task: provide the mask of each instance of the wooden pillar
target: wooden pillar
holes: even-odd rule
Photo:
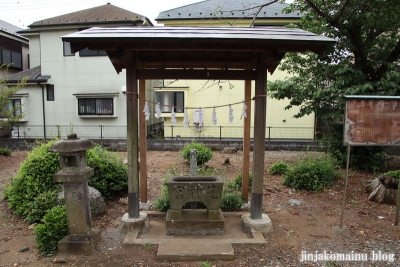
[[[245,80],[245,102],[247,106],[246,114],[247,112],[247,118],[244,118],[244,122],[243,145],[243,153],[242,174],[242,198],[245,203],[249,202],[248,201],[248,195],[249,187],[248,189],[249,179],[250,154],[250,132],[251,112],[251,80]]]
[[[253,172],[252,185],[251,208],[251,212],[250,216],[252,220],[258,219],[262,219],[263,197],[264,160],[265,154],[265,138],[266,116],[266,96],[267,70],[265,66],[259,65],[257,69],[257,76],[255,86],[255,97],[254,120],[254,133],[253,156]]]
[[[128,218],[139,218],[140,213],[139,208],[140,205],[139,200],[139,188],[138,155],[138,100],[137,95],[138,91],[136,66],[129,62],[126,69],[126,84],[127,88],[126,92],[127,108],[127,143],[128,165]]]
[[[141,203],[147,203],[147,142],[146,129],[147,131],[145,116],[144,112],[143,112],[146,100],[145,89],[146,91],[145,84],[146,80],[139,80],[139,98],[140,96],[139,103],[139,124],[140,122],[139,129],[139,138],[140,146],[139,144],[140,154],[140,199]]]

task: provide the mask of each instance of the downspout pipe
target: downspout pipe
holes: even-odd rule
[[[40,81],[37,80],[37,77],[41,75],[39,74],[37,74],[34,78],[35,82],[36,80],[37,85],[41,87],[42,91],[42,106],[43,120],[43,124],[44,138],[45,142],[47,138],[46,133],[46,128],[45,111],[45,104],[44,93],[44,89],[43,85],[40,84]]]

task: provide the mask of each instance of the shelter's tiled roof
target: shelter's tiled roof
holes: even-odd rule
[[[199,68],[216,69],[245,69],[250,66],[255,67],[256,63],[262,61],[272,74],[286,52],[305,52],[309,50],[321,55],[325,54],[327,46],[333,44],[336,40],[295,28],[251,27],[115,27],[94,27],[89,29],[63,36],[61,40],[71,42],[72,53],[85,48],[100,50],[106,50],[109,57],[117,72],[121,71],[128,66],[130,58],[127,51],[134,51],[139,59],[142,65],[149,69],[174,68],[195,69]],[[157,75],[151,75],[152,79]]]
[[[28,26],[31,28],[47,26],[63,25],[72,24],[83,24],[81,25],[90,24],[97,24],[104,25],[123,22],[132,22],[132,25],[139,21],[143,21],[147,20],[145,16],[123,9],[113,5],[109,3],[105,5],[100,6],[62,15],[55,17],[37,21]]]
[[[260,6],[267,3],[265,0],[208,0],[184,6],[161,12],[159,14],[156,20],[196,19],[224,18],[225,19],[244,19],[242,18],[252,19]],[[301,17],[300,12],[293,12],[288,14],[282,13],[282,10],[288,6],[288,4],[284,4],[277,2],[265,7],[264,7],[256,18],[281,19],[295,18],[297,19]]]
[[[52,76],[42,76],[41,73],[41,66],[38,66],[33,68],[23,71],[17,73],[9,76],[5,78],[7,81],[7,83],[17,83],[27,76],[27,82],[30,83],[43,82],[47,82],[50,77]]]
[[[281,28],[259,27],[254,28],[236,27],[130,27],[104,28],[94,27],[89,29],[70,34],[62,37],[63,40],[72,42],[81,39],[81,40],[107,39],[112,39],[116,42],[123,41],[133,41],[143,39],[156,39],[160,40],[175,39],[188,39],[190,40],[199,39],[206,40],[215,39],[245,40],[282,41],[289,43],[298,41],[323,42],[335,42],[333,39],[297,28]],[[174,48],[178,50],[183,50],[180,48]]]

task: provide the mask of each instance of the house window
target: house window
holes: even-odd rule
[[[10,111],[13,110],[13,116],[17,116],[21,114],[22,113],[21,108],[21,99],[10,99],[10,100],[7,105],[7,109]]]
[[[112,115],[114,114],[113,109],[113,98],[79,98],[78,101],[78,115]]]
[[[22,69],[22,53],[20,52],[11,51],[11,50],[4,48],[0,48],[0,65],[5,64],[5,65],[12,64],[8,67],[12,68],[17,69]]]
[[[174,109],[175,113],[184,113],[184,92],[174,92],[168,91],[170,92],[156,92],[155,95],[156,102],[160,102],[160,106],[161,112],[166,113],[170,113],[172,110],[172,106],[176,107]]]
[[[3,48],[2,49],[2,64],[8,64],[12,63],[11,55],[11,51],[7,49]]]
[[[47,101],[53,101],[55,100],[54,93],[54,85],[48,85],[50,84],[46,85]]]
[[[185,96],[184,92],[156,92],[156,103],[160,102],[160,106],[161,112],[166,113],[171,113],[172,109],[172,106],[176,107],[174,109],[175,113],[183,113],[184,111],[185,101],[184,103]]]
[[[17,52],[13,52],[11,53],[12,57],[12,63],[13,61],[12,67],[18,69],[22,69],[22,54]]]
[[[84,49],[80,51],[79,50],[79,55],[80,57],[93,56],[107,56],[107,53],[104,51],[94,51],[90,50],[87,48]]]
[[[66,56],[74,56],[75,54],[71,52],[71,46],[70,42],[63,41],[63,55]]]

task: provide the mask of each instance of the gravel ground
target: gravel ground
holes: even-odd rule
[[[157,246],[122,247],[123,237],[119,236],[117,229],[121,217],[127,210],[126,204],[121,200],[110,203],[107,207],[107,214],[93,220],[93,227],[102,229],[102,240],[98,250],[94,255],[88,256],[57,255],[53,258],[43,258],[35,246],[32,228],[24,222],[13,215],[3,200],[0,201],[0,266],[83,266],[87,267],[114,266],[229,266],[375,266],[400,266],[400,227],[394,226],[395,206],[378,204],[367,200],[368,195],[365,191],[365,185],[378,174],[351,170],[349,174],[349,182],[345,214],[343,222],[344,230],[338,230],[344,183],[344,175],[331,186],[319,192],[297,191],[283,185],[280,176],[268,174],[268,169],[271,164],[278,161],[293,162],[310,154],[305,152],[267,151],[265,162],[264,205],[263,210],[272,220],[274,229],[272,233],[265,235],[267,243],[264,247],[235,246],[235,259],[231,261],[189,262],[164,262],[156,259]],[[188,170],[188,166],[182,161],[177,152],[148,152],[148,197],[150,202],[159,196],[162,179],[173,170],[178,175]],[[217,152],[207,164],[227,181],[233,179],[241,170],[242,154],[224,154]],[[0,156],[0,191],[18,169],[20,162],[26,158],[26,152],[14,152],[10,157]],[[311,254],[310,259],[314,260],[315,253],[325,253],[329,254],[367,254],[367,261],[340,261],[324,258],[320,261],[301,261],[301,256],[307,253]],[[221,166],[227,157],[230,161],[231,166]],[[396,159],[391,169],[397,169],[400,161]],[[29,252],[19,252],[23,247],[29,247]],[[372,253],[381,257],[373,262]],[[393,253],[393,262],[389,261]],[[127,153],[120,153],[124,158]]]

